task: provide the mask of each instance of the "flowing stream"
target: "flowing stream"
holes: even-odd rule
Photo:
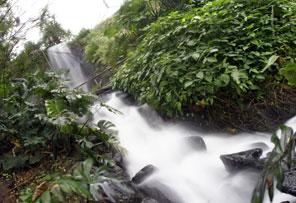
[[[264,155],[272,149],[272,145],[269,134],[258,133],[234,135],[214,133],[207,133],[195,128],[192,124],[175,122],[167,122],[162,120],[149,106],[145,105],[140,106],[129,102],[126,98],[125,94],[118,92],[107,95],[106,104],[120,111],[122,114],[115,114],[99,107],[99,105],[95,105],[91,108],[94,113],[94,122],[104,119],[114,123],[118,132],[118,137],[120,144],[126,151],[125,158],[125,162],[128,174],[132,177],[140,170],[147,165],[151,164],[158,168],[157,172],[147,179],[143,184],[150,185],[164,185],[172,191],[172,195],[178,197],[178,202],[187,203],[249,203],[251,198],[252,192],[260,175],[251,171],[245,171],[233,174],[227,172],[220,158],[220,154],[228,154],[254,148],[259,144],[265,143],[268,147],[264,151]],[[58,52],[69,52],[68,48],[64,45],[50,48],[49,54],[52,65],[61,68],[66,68],[70,70],[70,77],[74,84],[79,84],[88,80],[89,77],[84,74],[81,66],[74,57],[69,57],[68,54],[55,54]],[[203,138],[207,147],[207,151],[203,152],[195,151],[186,141],[186,137],[199,136]],[[292,196],[281,193],[277,191],[275,195],[274,203],[279,203],[282,201],[293,200]],[[291,126],[296,127],[296,119],[293,119],[287,123]],[[265,198],[267,203],[268,198]]]

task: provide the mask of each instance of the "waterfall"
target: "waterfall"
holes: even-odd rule
[[[255,186],[259,176],[259,174],[253,171],[244,171],[231,174],[227,172],[220,158],[220,154],[228,154],[238,152],[245,150],[252,149],[256,143],[264,143],[268,146],[264,151],[263,155],[269,152],[273,146],[270,140],[270,134],[258,133],[244,133],[237,135],[233,135],[218,133],[207,133],[185,123],[171,122],[164,121],[147,105],[138,106],[127,102],[123,93],[113,93],[107,95],[106,104],[122,112],[122,114],[115,114],[105,109],[100,108],[99,104],[93,106],[94,120],[95,123],[103,119],[108,120],[114,123],[118,132],[118,138],[121,146],[126,150],[125,161],[128,174],[132,177],[140,170],[148,164],[153,165],[159,170],[141,184],[146,185],[156,185],[160,183],[171,189],[182,203],[249,203]],[[48,51],[50,60],[53,66],[58,69],[69,69],[69,77],[72,82],[71,87],[75,87],[91,78],[84,70],[81,61],[74,56],[68,46],[64,44],[60,44],[49,49]],[[203,138],[207,147],[207,151],[198,151],[194,149],[186,142],[186,138],[197,136]],[[295,200],[292,196],[275,191],[274,203],[278,203],[282,201]],[[295,129],[296,118],[287,123]],[[88,83],[82,87],[86,91],[90,89],[91,83]],[[266,202],[268,202],[268,198],[265,198]]]
[[[89,80],[92,76],[93,72],[92,68],[88,65],[82,60],[82,57],[78,57],[78,56],[73,54],[73,52],[66,43],[62,43],[54,46],[48,49],[48,54],[50,62],[53,68],[60,70],[66,70],[68,71],[68,75],[67,75],[70,82],[70,87],[74,88],[85,82],[87,83],[83,85],[80,87],[85,91],[89,91],[93,83],[93,81],[89,81]]]

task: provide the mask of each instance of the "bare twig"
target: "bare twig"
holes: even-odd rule
[[[103,0],[104,5],[108,8],[110,8],[108,4],[107,4],[105,0]]]

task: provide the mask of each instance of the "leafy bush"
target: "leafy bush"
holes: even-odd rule
[[[57,158],[61,151],[65,152],[70,156],[73,151],[81,152],[82,157],[91,157],[97,160],[97,156],[92,153],[97,145],[91,142],[91,136],[95,137],[97,141],[102,143],[107,147],[115,142],[112,134],[107,134],[105,126],[113,127],[107,121],[99,126],[94,126],[89,122],[92,117],[89,108],[97,97],[93,95],[75,89],[71,91],[62,81],[60,77],[53,73],[37,73],[33,75],[29,75],[26,79],[15,79],[5,86],[0,86],[6,90],[0,89],[0,92],[5,92],[5,95],[0,95],[4,98],[0,104],[0,141],[5,147],[0,150],[0,170],[12,170],[25,167],[31,164],[35,164],[41,161],[45,156],[44,152],[50,151],[53,158]]]
[[[126,42],[127,44],[127,39],[125,39],[126,33],[119,31],[117,25],[113,25],[115,19],[110,19],[100,26],[101,27],[91,31],[88,37],[89,40],[85,48],[86,55],[86,59],[91,62],[97,64],[102,64],[106,66],[116,67],[119,60],[126,54],[127,50]],[[114,34],[114,29],[117,34]]]
[[[92,159],[88,159],[84,161],[77,163],[73,168],[70,173],[66,174],[56,173],[43,176],[39,180],[40,183],[32,189],[29,187],[26,188],[21,192],[19,200],[20,203],[30,203],[34,202],[39,203],[46,202],[73,202],[75,199],[75,202],[80,202],[84,200],[96,200],[105,201],[103,195],[101,195],[102,191],[101,185],[106,181],[115,183],[119,181],[112,178],[108,178],[108,172],[104,166],[99,167],[95,166]]]
[[[89,39],[90,30],[88,29],[82,29],[78,34],[70,43],[70,45],[72,45],[76,46],[80,48],[84,48],[86,46]]]
[[[25,73],[33,73],[37,71],[41,68],[46,69],[48,68],[48,65],[45,57],[46,57],[44,50],[41,49],[41,44],[39,43],[27,42],[24,46],[24,50],[15,57],[11,62],[7,71],[8,72],[15,77],[20,77]]]
[[[160,0],[129,0],[124,2],[124,3],[116,14],[111,18],[102,23],[92,30],[90,34],[85,38],[89,39],[85,47],[87,59],[92,62],[114,67],[118,67],[127,57],[130,51],[134,50],[146,32],[145,27],[158,19],[159,16],[162,16],[167,14],[173,10],[178,10],[185,9],[186,5],[192,3],[196,3],[195,1],[181,0],[174,1]],[[81,41],[85,41],[83,38]]]
[[[41,41],[40,43],[46,48],[48,48],[55,45],[60,43],[64,40],[70,39],[71,33],[69,30],[64,30],[60,24],[56,21],[55,16],[50,14],[47,6],[42,11],[38,24],[42,35]]]
[[[126,1],[120,9],[112,18],[108,19],[93,29],[88,37],[90,39],[87,44],[85,48],[86,52],[86,56],[88,60],[94,63],[98,63],[109,66],[113,67],[117,67],[117,64],[121,62],[127,55],[130,49],[134,48],[134,47],[138,42],[137,38],[141,35],[143,26],[144,27],[156,19],[153,16],[149,11],[148,5],[146,4],[145,0],[134,0],[130,1]]]
[[[142,102],[146,102],[169,116],[177,115],[182,116],[185,108],[203,108],[207,105],[213,104],[216,100],[220,99],[217,95],[221,93],[234,100],[243,100],[246,93],[253,92],[259,96],[264,93],[264,83],[281,81],[282,77],[277,73],[287,63],[295,61],[296,51],[296,6],[295,1],[255,0],[248,1],[240,0],[215,0],[206,4],[200,8],[191,9],[186,12],[174,12],[160,19],[147,28],[147,32],[143,40],[121,69],[117,73],[114,80],[114,86],[132,94]]]

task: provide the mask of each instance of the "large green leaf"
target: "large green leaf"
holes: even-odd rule
[[[50,100],[46,100],[45,102],[45,105],[47,113],[48,116],[51,117],[56,117],[62,114],[65,109],[67,108],[65,101],[66,100],[58,99],[54,99]]]
[[[271,66],[276,62],[279,57],[280,56],[274,55],[270,57],[266,65],[261,72],[264,72]]]

